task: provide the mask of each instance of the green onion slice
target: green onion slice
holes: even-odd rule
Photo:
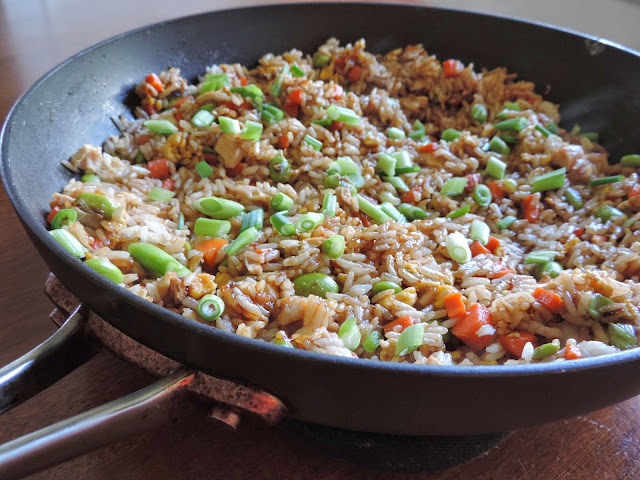
[[[71,233],[66,230],[62,229],[50,230],[49,234],[68,251],[74,256],[79,258],[83,258],[87,250]]]
[[[304,142],[310,146],[316,151],[320,151],[323,145],[323,143],[319,140],[307,134],[304,138]]]
[[[510,149],[504,140],[497,136],[494,136],[489,143],[489,150],[501,154],[510,154]]]
[[[589,187],[594,187],[607,184],[615,183],[623,181],[625,177],[622,175],[617,175],[615,176],[610,176],[596,179],[589,182]]]
[[[323,223],[324,219],[323,213],[309,212],[304,214],[300,217],[296,223],[297,229],[302,232],[309,232],[313,230]]]
[[[290,198],[290,197],[283,193],[279,192],[271,199],[270,205],[273,210],[278,211],[287,211],[291,209],[294,205],[294,200]]]
[[[235,134],[240,133],[241,129],[238,120],[229,117],[223,116],[218,116],[218,120],[222,133],[229,134]]]
[[[165,135],[170,135],[178,132],[178,128],[170,122],[166,120],[148,120],[143,123],[148,129],[154,133]]]
[[[486,169],[486,173],[497,179],[503,179],[506,169],[506,163],[491,155],[487,163]]]
[[[486,185],[482,184],[478,184],[475,188],[473,193],[473,197],[476,203],[481,206],[486,207],[491,203],[492,199],[492,195],[490,189]]]
[[[640,168],[640,155],[638,154],[630,154],[622,157],[621,158],[620,162],[621,166],[626,167],[636,168]]]
[[[323,242],[322,250],[325,255],[330,259],[334,260],[339,258],[343,255],[345,248],[345,240],[344,236],[340,235],[334,235]]]
[[[540,124],[537,124],[533,127],[537,130],[545,137],[549,137],[551,134],[551,132]]]
[[[488,242],[490,234],[490,230],[488,225],[484,222],[479,220],[474,220],[471,225],[469,237],[473,240],[480,242],[482,245],[486,245]]]
[[[224,220],[240,215],[245,210],[243,205],[234,201],[222,198],[214,197],[204,197],[195,201],[193,205],[197,210],[212,218]]]
[[[558,352],[561,346],[551,343],[546,343],[535,348],[532,359],[537,360],[541,360],[554,354]]]
[[[473,120],[479,123],[485,123],[488,116],[488,112],[486,106],[482,104],[477,103],[472,106],[471,111],[471,116]]]
[[[539,251],[535,251],[528,254],[525,259],[525,265],[534,264],[544,264],[548,262],[553,261],[558,254],[558,252],[545,250],[541,250]]]
[[[244,215],[241,223],[240,232],[244,231],[253,226],[258,231],[262,229],[264,218],[264,210],[260,208],[252,210]]]
[[[570,187],[565,190],[564,196],[568,203],[575,209],[580,209],[583,207],[584,203],[580,194],[578,191]]]
[[[468,204],[461,207],[455,211],[450,213],[446,216],[446,218],[453,219],[458,218],[470,212],[470,207]]]
[[[201,109],[193,115],[191,122],[198,127],[206,127],[210,126],[213,122],[215,118],[213,114],[208,111],[204,109]]]
[[[269,173],[271,178],[275,181],[281,183],[285,183],[289,181],[291,177],[291,167],[290,163],[284,156],[279,154],[270,161],[268,167]]]
[[[405,133],[402,129],[394,127],[389,127],[387,130],[387,136],[391,139],[401,139],[405,138]]]
[[[449,129],[444,130],[441,135],[441,139],[446,141],[449,142],[459,138],[462,134],[463,133],[453,128],[449,128]]]
[[[391,184],[398,192],[403,193],[408,192],[409,188],[406,184],[403,179],[399,177],[394,177],[384,176],[383,175],[382,180]]]
[[[566,168],[561,168],[536,177],[533,181],[532,186],[532,192],[539,192],[561,188],[564,184],[566,179]]]
[[[389,177],[393,177],[395,175],[396,159],[390,155],[385,153],[381,153],[378,157],[377,167],[380,172]]]
[[[163,188],[156,187],[147,194],[147,198],[150,200],[155,201],[166,203],[174,197],[176,193],[172,191],[167,190]]]
[[[204,161],[199,162],[195,167],[195,169],[201,177],[202,178],[206,178],[213,174],[213,169],[208,165],[206,161],[202,160]]]
[[[498,130],[510,130],[521,131],[528,126],[528,120],[524,117],[514,117],[500,122],[495,125],[494,124],[494,128]]]
[[[406,222],[406,218],[404,216],[400,211],[396,209],[394,205],[389,202],[383,202],[380,206],[381,210],[395,221],[398,222]]]
[[[197,235],[209,236],[219,238],[229,233],[231,229],[231,223],[227,220],[220,220],[205,218],[199,218],[195,221],[194,228],[194,233]]]
[[[122,274],[121,270],[107,259],[101,258],[91,258],[93,259],[86,260],[85,264],[98,273],[102,275],[118,285],[124,282],[123,274]]]
[[[466,264],[471,260],[472,256],[467,240],[460,232],[452,232],[447,236],[446,243],[447,252],[453,260],[460,264]]]
[[[598,293],[593,295],[588,307],[589,314],[595,319],[601,319],[603,315],[602,308],[613,303],[613,300]]]
[[[357,325],[357,321],[355,317],[350,317],[342,323],[340,327],[338,332],[338,336],[342,339],[345,347],[353,351],[357,349],[360,343],[361,338],[361,334],[359,329]]]
[[[290,236],[296,233],[296,226],[282,213],[277,213],[270,216],[269,220],[272,225],[281,235],[286,236]]]
[[[185,225],[185,220],[184,215],[181,211],[179,214],[177,225],[177,230],[183,230]]]
[[[360,210],[369,216],[378,224],[382,224],[389,220],[389,216],[381,210],[379,206],[375,205],[360,195],[356,194],[356,198],[358,202]]]
[[[290,69],[289,64],[285,63],[282,72],[278,76],[272,85],[270,89],[271,94],[276,98],[280,96],[282,92],[282,86],[283,76],[290,74]]]
[[[290,67],[290,69],[292,76],[300,78],[305,76],[305,72],[298,66],[296,64],[292,64]]]
[[[234,255],[241,249],[246,247],[257,240],[259,236],[258,230],[254,227],[249,227],[249,228],[240,233],[230,244],[225,247],[225,251],[230,257]]]
[[[199,302],[197,307],[198,313],[201,317],[208,321],[212,321],[216,319],[221,316],[225,309],[225,305],[222,299],[216,295],[212,294],[209,294],[202,297]]]
[[[417,206],[405,203],[401,203],[398,207],[399,212],[403,215],[410,220],[421,220],[427,218],[428,215],[426,211],[421,208]]]
[[[327,116],[332,120],[337,121],[353,126],[357,126],[360,124],[361,118],[351,109],[334,105],[332,105],[327,108]]]
[[[327,217],[331,217],[335,216],[337,208],[337,197],[329,192],[324,195],[322,207],[322,211],[323,215]]]
[[[81,181],[84,183],[89,182],[100,182],[100,178],[97,175],[93,174],[86,174],[81,177]]]
[[[245,122],[244,127],[242,131],[242,138],[253,141],[259,141],[263,130],[263,124],[249,120]]]
[[[77,212],[73,209],[60,209],[56,214],[51,221],[51,225],[53,229],[60,229],[62,226],[67,225],[72,222],[77,220]]]
[[[396,346],[396,356],[402,356],[412,352],[422,345],[423,341],[425,324],[419,323],[405,328],[398,338]]]
[[[500,230],[503,230],[508,228],[512,226],[515,221],[517,220],[515,216],[506,216],[496,222],[496,224]]]
[[[624,216],[624,213],[618,209],[612,206],[606,204],[599,207],[595,214],[599,218],[606,222],[611,219]]]
[[[621,350],[625,350],[636,347],[638,343],[635,326],[628,324],[610,323],[608,327],[609,338],[612,345]]]
[[[379,346],[382,336],[381,332],[377,330],[373,330],[365,339],[362,344],[365,351],[372,353],[376,351]]]
[[[446,182],[441,189],[440,193],[444,195],[451,196],[455,196],[459,195],[463,193],[468,181],[468,179],[464,177],[453,177]]]

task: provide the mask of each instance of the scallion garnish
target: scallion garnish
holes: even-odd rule
[[[63,226],[77,220],[77,212],[73,209],[66,208],[58,211],[51,221],[51,225],[53,229],[59,229]]]
[[[615,175],[617,176],[612,176],[604,177],[593,180],[588,183],[589,187],[594,187],[607,184],[615,183],[623,181],[625,177],[622,175]]]
[[[489,150],[501,154],[509,154],[510,150],[508,146],[504,140],[497,136],[494,136],[489,143]]]
[[[558,135],[559,132],[555,123],[548,123],[546,127],[548,131],[552,133],[553,134]]]
[[[317,68],[321,68],[329,64],[332,58],[328,55],[319,53],[313,56],[313,66]]]
[[[362,344],[365,351],[372,353],[376,351],[379,346],[382,336],[381,332],[377,330],[373,330],[365,339]]]
[[[200,217],[194,222],[194,233],[197,235],[209,236],[218,238],[229,233],[231,229],[231,223],[227,220],[219,220]]]
[[[378,161],[377,166],[378,170],[386,176],[393,177],[395,174],[396,159],[390,155],[385,153],[381,153],[378,157]]]
[[[319,125],[324,127],[328,127],[332,125],[333,124],[333,120],[328,118],[324,118],[326,119],[322,119],[311,121],[311,123]]]
[[[408,137],[418,141],[423,138],[426,134],[426,129],[424,124],[419,120],[415,120],[414,124],[413,125],[413,129],[408,135]]]
[[[88,182],[100,182],[100,178],[96,175],[94,174],[86,174],[81,177],[81,182],[85,183]]]
[[[420,171],[421,167],[417,165],[409,165],[411,166],[401,167],[396,167],[396,174],[398,175],[405,174],[416,173]]]
[[[205,74],[205,81],[201,84],[200,92],[203,93],[210,91],[218,90],[224,86],[229,84],[229,77],[225,74]]]
[[[276,106],[269,104],[265,104],[262,111],[261,115],[261,119],[271,124],[275,123],[283,119],[284,115],[284,112]]]
[[[390,203],[395,206],[399,206],[401,202],[402,201],[390,192],[386,191],[383,191],[378,194],[378,200],[381,202],[385,202]]]
[[[175,196],[175,192],[158,187],[156,187],[150,191],[147,195],[148,200],[163,202],[167,202]]]
[[[234,119],[224,116],[218,116],[218,120],[222,133],[229,134],[235,134],[240,133],[241,129],[238,120]]]
[[[270,91],[273,96],[277,98],[281,95],[282,91],[282,86],[283,76],[289,74],[290,70],[289,64],[285,63],[282,72],[278,76],[272,85]]]
[[[285,194],[281,192],[279,192],[271,199],[270,204],[271,208],[276,211],[287,211],[291,209],[294,204],[294,200]]]
[[[338,334],[339,338],[341,338],[345,347],[352,351],[357,349],[360,343],[361,338],[361,334],[359,329],[357,325],[357,321],[355,317],[350,317],[342,323],[339,329]]]
[[[551,134],[551,132],[540,124],[537,124],[533,127],[537,130],[545,137],[549,137]]]
[[[553,261],[558,254],[558,252],[545,250],[538,251],[534,251],[528,254],[525,259],[525,265],[534,264],[544,264],[548,262]]]
[[[68,251],[74,256],[79,258],[83,258],[87,249],[81,244],[79,240],[68,231],[64,229],[57,229],[53,230],[49,230],[49,234]]]
[[[389,220],[389,216],[381,210],[379,206],[375,205],[357,193],[356,195],[355,195],[359,205],[359,209],[370,217],[378,224],[382,224]]]
[[[212,294],[207,294],[202,297],[198,303],[197,311],[200,316],[206,320],[213,321],[220,317],[224,311],[225,305],[222,299],[216,295]]]
[[[446,243],[447,252],[453,260],[460,264],[466,264],[471,260],[472,256],[467,240],[460,232],[452,232],[447,236]]]
[[[148,129],[154,133],[164,135],[170,135],[178,132],[178,128],[173,124],[167,120],[148,120],[143,123]]]
[[[296,64],[292,64],[290,67],[290,69],[292,76],[297,77],[303,77],[305,76],[305,72],[298,66]]]
[[[383,175],[382,180],[391,184],[398,192],[403,193],[408,192],[409,188],[406,184],[403,179],[399,177],[394,177],[384,176]]]
[[[486,245],[488,242],[490,234],[490,230],[488,225],[484,222],[479,220],[474,220],[471,225],[469,237],[472,240],[479,241],[482,245]]]
[[[401,139],[405,138],[405,133],[402,129],[394,127],[389,127],[387,130],[387,136],[391,139]]]
[[[249,228],[240,233],[235,240],[225,247],[225,251],[230,257],[234,255],[240,250],[258,239],[259,235],[258,230],[254,227],[249,227]]]
[[[602,308],[613,303],[613,300],[598,293],[597,293],[592,296],[588,306],[588,311],[592,318],[596,319],[600,319],[603,315]]]
[[[488,206],[492,200],[492,195],[490,189],[486,185],[482,184],[478,184],[475,188],[472,196],[477,204],[484,207]]]
[[[331,217],[335,216],[337,207],[337,197],[329,192],[324,195],[322,207],[322,211],[323,215],[327,217]]]
[[[561,168],[539,176],[534,179],[532,185],[532,193],[556,189],[560,188],[564,185],[566,177],[566,168]]]
[[[404,215],[407,219],[414,220],[420,220],[424,219],[428,216],[426,211],[414,205],[412,205],[405,203],[401,203],[398,207],[399,212]]]
[[[470,207],[468,204],[461,207],[455,211],[450,213],[446,216],[446,218],[453,219],[458,218],[470,212]]]
[[[184,215],[181,211],[179,214],[177,225],[177,230],[183,230],[185,225],[185,220]]]
[[[198,127],[206,127],[210,126],[213,122],[215,118],[213,114],[206,110],[202,109],[193,115],[191,122]]]
[[[264,210],[260,208],[248,212],[243,216],[240,229],[240,233],[244,231],[253,226],[258,231],[262,229],[264,218]]]
[[[334,260],[340,258],[344,252],[345,248],[345,238],[341,235],[334,235],[323,242],[322,250],[325,255],[330,259]]]
[[[521,111],[522,110],[520,105],[518,103],[514,102],[505,102],[503,108],[507,110],[517,111]]]
[[[606,222],[611,219],[616,217],[620,217],[624,216],[624,213],[618,209],[612,206],[608,205],[602,205],[596,210],[595,215],[599,218]]]
[[[204,161],[199,162],[195,167],[195,169],[202,178],[206,178],[210,176],[213,172],[213,169],[208,165],[206,161],[202,160]]]
[[[296,233],[296,228],[292,221],[283,214],[285,213],[277,213],[270,216],[269,220],[272,225],[281,235],[286,236],[290,236]]]
[[[199,211],[210,217],[217,219],[224,220],[237,216],[244,211],[244,206],[237,202],[223,198],[213,197],[203,197],[193,202],[193,206]]]
[[[636,347],[638,343],[638,339],[636,333],[636,328],[632,324],[609,323],[608,328],[608,332],[611,344],[621,350],[625,350]]]
[[[291,176],[291,166],[288,160],[282,155],[276,155],[269,163],[268,168],[270,177],[275,181],[281,183],[285,183],[289,181]]]
[[[471,116],[473,120],[479,123],[485,123],[488,116],[488,112],[486,106],[482,104],[477,103],[472,106],[471,111]]]
[[[444,195],[451,196],[455,196],[459,195],[463,193],[468,181],[468,179],[464,177],[453,177],[446,182],[441,189],[440,193]]]
[[[502,179],[506,170],[506,163],[491,155],[487,163],[486,169],[486,173],[497,179]]]
[[[396,209],[395,206],[388,202],[385,202],[380,205],[381,210],[395,221],[398,222],[406,222],[406,219],[399,210]]]
[[[396,356],[401,356],[409,354],[421,346],[424,340],[424,332],[425,324],[419,322],[418,324],[412,325],[404,329],[398,338],[396,346]]]
[[[327,116],[332,120],[337,121],[353,126],[357,126],[360,124],[361,118],[351,109],[334,105],[332,105],[327,108]]]
[[[307,134],[304,138],[304,142],[310,146],[316,151],[320,151],[323,145],[323,143],[319,140]]]
[[[506,216],[496,222],[496,224],[500,230],[503,230],[508,228],[517,220],[515,216]]]
[[[519,132],[525,128],[528,124],[528,120],[524,117],[514,117],[500,122],[494,125],[494,128],[498,130],[514,130]]]
[[[309,212],[304,214],[300,217],[296,223],[296,227],[299,231],[304,232],[309,232],[313,230],[323,223],[324,219],[323,213]]]
[[[463,133],[453,128],[449,128],[445,130],[444,130],[441,135],[441,139],[446,141],[449,142],[459,138],[462,134]]]
[[[247,120],[242,131],[242,137],[247,140],[256,141],[260,140],[263,128],[262,124],[260,123],[249,120]]]
[[[621,156],[620,162],[621,166],[626,167],[636,168],[640,168],[640,155],[638,154],[629,154],[622,157]]]
[[[578,191],[570,187],[565,190],[564,196],[568,203],[575,209],[580,209],[583,207],[584,203],[580,194]]]

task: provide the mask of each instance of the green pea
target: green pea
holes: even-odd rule
[[[326,298],[326,293],[338,293],[339,289],[338,285],[334,279],[328,275],[320,273],[307,273],[296,278],[293,283],[296,295],[306,297],[313,294],[322,298]]]
[[[92,192],[86,192],[79,195],[76,200],[78,202],[83,202],[91,209],[102,213],[106,219],[110,220],[112,217],[114,212],[118,205],[109,198],[103,195]]]
[[[552,343],[548,343],[539,346],[535,349],[533,355],[533,359],[540,360],[545,358],[556,353],[560,348],[560,346]]]
[[[546,275],[552,278],[556,278],[563,269],[562,265],[555,261],[551,261],[541,265],[537,265],[534,272],[535,276],[538,280]]]
[[[290,162],[281,155],[278,155],[269,162],[268,168],[270,176],[273,180],[277,182],[284,183],[288,182],[291,177],[291,169]]]
[[[593,295],[593,296],[588,306],[588,310],[593,319],[599,319],[603,317],[602,308],[613,303],[613,300],[598,293]]]
[[[93,259],[86,260],[85,264],[98,273],[104,276],[113,282],[119,284],[123,283],[123,275],[119,268],[112,264],[109,260],[100,258],[91,258]]]
[[[170,271],[174,271],[179,277],[183,277],[192,272],[176,260],[176,259],[156,246],[146,243],[138,242],[129,245],[128,251],[132,258],[139,263],[153,275],[160,277]]]
[[[402,291],[402,287],[397,284],[393,282],[387,281],[380,281],[374,285],[372,290],[373,296],[381,292],[389,289],[393,290],[394,294],[398,293]]]

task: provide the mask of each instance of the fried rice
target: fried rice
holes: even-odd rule
[[[349,357],[433,365],[469,365],[562,361],[617,352],[637,345],[636,327],[640,326],[640,242],[640,191],[636,169],[612,163],[593,135],[559,128],[558,106],[543,99],[531,84],[503,68],[479,71],[454,59],[441,62],[417,44],[379,55],[366,52],[364,40],[343,46],[333,38],[309,56],[297,50],[262,57],[255,68],[234,64],[213,65],[193,84],[175,68],[147,76],[135,89],[141,100],[133,119],[123,116],[114,120],[122,134],[108,138],[102,147],[85,145],[63,165],[86,176],[72,180],[52,199],[50,220],[61,210],[74,210],[76,215],[55,225],[81,243],[85,260],[98,259],[122,273],[114,277],[126,290],[190,319],[227,332],[289,347]],[[216,238],[194,232],[196,220],[207,217],[202,201],[213,197],[239,203],[244,210],[232,218],[218,218]],[[132,253],[131,244],[154,245],[173,258],[173,266],[159,272]],[[275,212],[271,200],[280,193],[294,200],[284,213]],[[90,192],[107,198],[114,209],[108,211],[85,199]],[[274,157],[290,163],[290,172],[274,171]],[[241,232],[257,233],[246,242],[236,241]],[[296,225],[294,233],[276,227],[284,223]],[[300,276],[318,273],[303,285]],[[336,202],[335,211],[327,207],[327,198]],[[546,183],[544,173],[559,183]],[[300,226],[311,219],[310,229]]]

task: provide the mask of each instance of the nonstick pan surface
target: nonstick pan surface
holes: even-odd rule
[[[231,335],[193,322],[140,299],[103,279],[73,258],[46,233],[45,217],[52,192],[60,191],[73,175],[59,164],[85,143],[99,144],[116,131],[110,118],[132,111],[134,85],[147,73],[177,66],[189,78],[195,78],[208,65],[224,61],[253,65],[262,54],[297,48],[308,53],[332,35],[347,43],[364,37],[370,50],[380,53],[412,43],[422,43],[431,54],[474,63],[476,68],[503,66],[532,82],[552,101],[560,103],[564,126],[579,122],[586,131],[599,131],[613,158],[638,149],[636,135],[640,105],[640,59],[635,52],[585,36],[540,25],[484,15],[440,9],[378,4],[327,4],[323,3],[258,7],[210,13],[152,25],[105,41],[75,56],[48,73],[21,97],[7,118],[0,139],[2,177],[11,200],[35,246],[58,278],[91,308],[123,332],[166,355],[204,371],[253,383],[278,395],[289,407],[293,416],[304,421],[362,431],[419,435],[453,435],[498,432],[546,422],[600,408],[640,393],[640,382],[633,382],[640,369],[640,349],[577,362],[523,366],[433,367],[345,359],[288,349]]]

